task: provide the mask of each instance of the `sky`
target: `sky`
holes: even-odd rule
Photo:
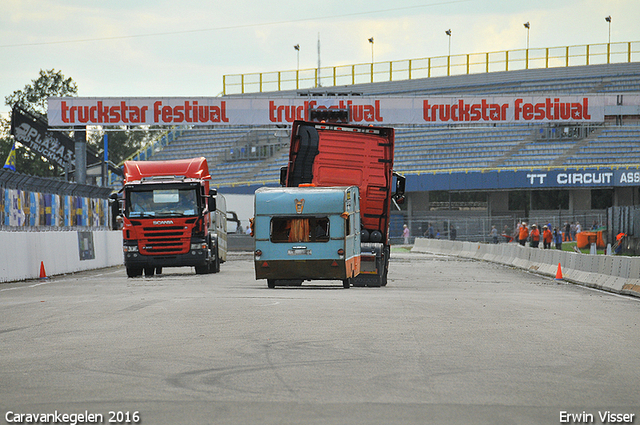
[[[170,0],[2,0],[0,19],[0,114],[7,116],[9,110],[3,99],[38,78],[40,69],[53,69],[76,81],[81,97],[219,96],[223,91],[223,75],[296,70],[298,55],[293,45],[299,45],[300,70],[318,66],[318,39],[322,67],[370,63],[372,52],[368,39],[374,37],[374,62],[394,61],[447,55],[450,41],[452,55],[520,49],[526,48],[527,32],[523,24],[530,21],[529,44],[531,49],[548,47],[608,43],[609,25],[604,18],[611,15],[611,42],[640,41],[640,0],[399,0],[324,0],[320,1],[250,0]],[[444,33],[449,28],[452,32],[451,39]]]

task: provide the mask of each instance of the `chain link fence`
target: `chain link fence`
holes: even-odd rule
[[[607,211],[596,210],[588,212],[572,213],[543,211],[530,213],[528,218],[516,213],[511,215],[495,216],[487,216],[486,211],[476,215],[472,212],[451,214],[413,214],[410,218],[406,212],[392,214],[390,233],[392,244],[403,244],[402,230],[405,223],[409,227],[411,236],[409,243],[413,244],[416,237],[429,238],[429,224],[433,229],[433,237],[443,239],[490,243],[494,241],[490,233],[493,225],[497,230],[499,235],[498,242],[506,242],[513,237],[519,223],[526,222],[530,228],[532,224],[537,224],[540,229],[545,225],[551,225],[552,230],[555,226],[563,229],[566,224],[580,224],[583,231],[602,227],[607,225]]]

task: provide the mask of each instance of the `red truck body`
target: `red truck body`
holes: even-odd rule
[[[132,277],[142,274],[152,275],[156,272],[161,272],[163,267],[195,266],[197,273],[217,272],[221,261],[226,260],[226,212],[223,197],[209,191],[210,176],[206,159],[201,158],[167,161],[128,161],[124,163],[123,211],[123,245],[127,274]]]
[[[389,235],[390,211],[392,199],[401,199],[404,191],[404,177],[396,175],[396,193],[393,195],[393,179],[394,129],[386,127],[375,127],[302,121],[294,121],[292,128],[288,167],[281,169],[281,182],[283,186],[293,187],[306,184],[322,187],[333,186],[358,186],[360,193],[360,203],[362,234],[362,269],[354,284],[362,283],[371,286],[384,286],[386,282],[390,250]]]

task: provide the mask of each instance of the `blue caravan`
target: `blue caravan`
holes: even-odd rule
[[[341,280],[344,288],[350,288],[352,279],[360,273],[360,226],[359,193],[358,186],[348,187],[308,187],[260,188],[255,193],[255,217],[254,225],[255,247],[254,259],[256,279],[267,279],[268,287],[273,288],[277,285],[296,285],[305,280]]]

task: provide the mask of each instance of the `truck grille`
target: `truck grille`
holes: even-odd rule
[[[190,229],[186,229],[182,226],[166,226],[162,227],[142,227],[142,237],[139,243],[139,248],[141,253],[149,255],[183,254],[189,251],[190,243]]]

